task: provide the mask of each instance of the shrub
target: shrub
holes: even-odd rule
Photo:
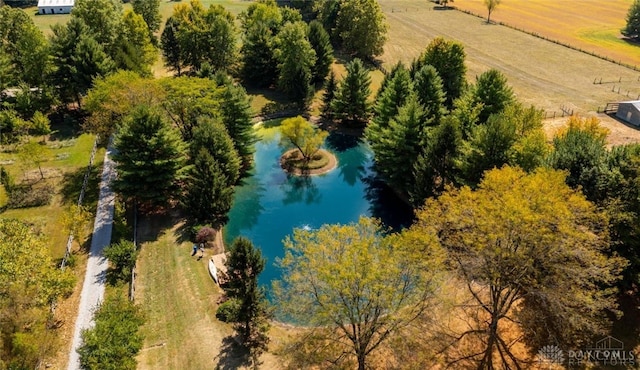
[[[23,185],[19,186],[14,186],[9,193],[9,200],[6,206],[11,209],[35,207],[46,205],[50,202],[54,193],[54,189],[53,186],[49,185],[40,186],[36,187],[28,185]]]
[[[234,322],[238,322],[238,315],[240,307],[240,301],[235,298],[231,298],[226,301],[219,306],[216,313],[216,317],[220,320],[227,323]]]
[[[131,277],[131,269],[135,266],[137,255],[138,254],[132,241],[122,241],[110,245],[104,249],[104,256],[109,260],[112,267],[110,272],[116,281],[128,281]]]
[[[208,226],[203,226],[196,232],[196,236],[195,239],[196,243],[202,243],[211,242],[215,240],[216,232],[216,230]]]

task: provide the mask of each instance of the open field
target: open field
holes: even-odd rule
[[[482,72],[494,68],[505,74],[519,100],[545,110],[549,116],[562,116],[562,107],[579,115],[593,114],[609,102],[629,100],[640,97],[640,72],[564,47],[500,25],[489,25],[481,19],[455,10],[435,10],[431,3],[415,8],[415,2],[405,0],[395,0],[380,3],[390,24],[389,38],[381,58],[384,66],[388,68],[398,61],[408,63],[420,54],[433,38],[439,36],[459,41],[464,44],[467,57],[468,76],[471,81]],[[605,115],[599,115],[605,126],[610,126],[610,131],[623,130],[620,136],[629,138],[616,143],[640,141],[640,132],[635,128],[625,126]]]
[[[574,0],[570,2],[553,0],[538,0],[534,1],[520,0],[509,0],[501,3],[491,16],[492,21],[499,22],[542,35],[555,40],[626,63],[640,67],[640,45],[631,43],[623,39],[620,30],[625,27],[627,12],[633,1],[629,0],[611,0],[607,1],[587,0]],[[487,11],[483,0],[465,0],[451,4],[456,7],[486,17]]]

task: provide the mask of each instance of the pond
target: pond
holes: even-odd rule
[[[237,187],[233,206],[229,214],[229,220],[224,233],[226,245],[230,245],[235,237],[242,236],[249,238],[260,249],[267,260],[265,270],[260,277],[260,283],[264,286],[270,286],[271,281],[280,278],[280,271],[274,264],[277,258],[284,255],[282,240],[296,228],[314,229],[326,224],[356,222],[360,216],[371,216],[381,219],[385,225],[397,229],[410,224],[412,216],[411,209],[403,203],[388,189],[384,187],[372,168],[373,155],[368,146],[355,136],[333,132],[327,139],[324,147],[336,155],[339,167],[323,175],[303,177],[287,175],[279,166],[279,158],[289,147],[280,140],[279,128],[267,126],[258,129],[260,141],[256,144],[252,176],[245,179],[242,185]]]

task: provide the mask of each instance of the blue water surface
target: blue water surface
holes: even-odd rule
[[[236,236],[248,237],[262,252],[267,261],[264,272],[260,275],[260,284],[268,287],[273,280],[280,278],[280,270],[275,266],[276,259],[284,254],[282,240],[296,228],[315,229],[324,224],[356,222],[360,216],[371,216],[379,218],[388,226],[396,229],[408,225],[411,221],[412,211],[384,187],[372,168],[373,153],[357,136],[332,133],[326,141],[325,148],[335,154],[338,160],[338,167],[327,174],[303,177],[286,174],[279,165],[279,158],[289,147],[281,140],[278,126],[258,129],[261,140],[256,144],[255,161],[251,176],[245,179],[242,185],[237,187],[233,206],[229,214],[229,221],[225,229],[225,242],[228,246]]]

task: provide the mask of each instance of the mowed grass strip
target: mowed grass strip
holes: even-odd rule
[[[528,105],[532,104],[550,113],[561,114],[561,106],[570,107],[577,115],[594,111],[610,102],[634,99],[640,96],[640,73],[624,67],[503,26],[486,24],[485,20],[454,10],[434,10],[434,3],[423,3],[417,7],[415,2],[400,0],[380,3],[390,25],[388,40],[381,58],[385,67],[389,68],[398,61],[408,63],[422,53],[431,40],[438,36],[459,41],[464,45],[467,56],[468,78],[473,82],[477,75],[491,68],[497,69],[504,73],[519,99]],[[593,84],[596,79],[612,83]]]
[[[640,45],[630,43],[622,38],[620,31],[626,24],[627,12],[633,1],[629,0],[614,0],[606,1],[584,0],[563,1],[545,0],[508,0],[501,3],[491,15],[493,21],[500,22],[548,37],[576,47],[626,63],[640,67]],[[486,17],[487,11],[483,0],[466,0],[452,4],[458,8]]]
[[[138,357],[139,369],[209,369],[215,366],[214,358],[219,352],[224,338],[232,334],[232,329],[215,318],[216,300],[221,296],[221,291],[208,274],[206,257],[198,261],[196,256],[191,256],[191,243],[178,241],[177,226],[164,231],[157,239],[142,244],[138,264],[138,277],[136,285],[136,303],[143,305],[146,316],[146,322],[143,328],[145,339],[144,348]],[[143,219],[140,224],[141,235],[150,224]]]

